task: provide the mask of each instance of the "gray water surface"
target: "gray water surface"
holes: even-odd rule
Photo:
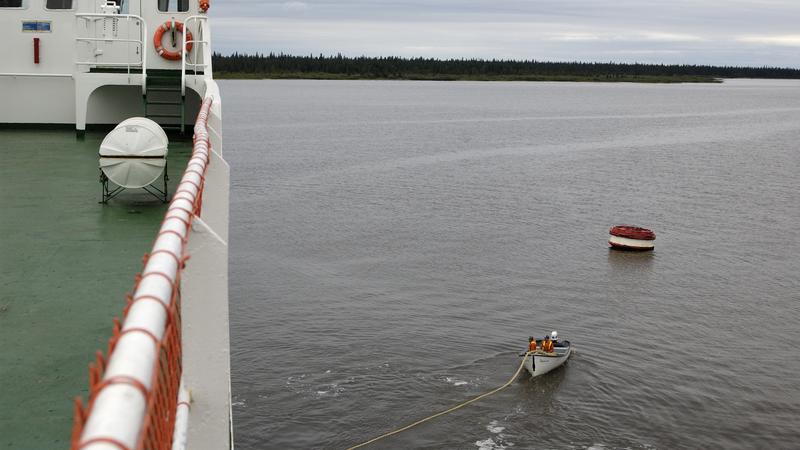
[[[516,369],[528,336],[558,330],[578,351],[564,368],[536,380],[525,375],[499,394],[370,447],[486,449],[517,448],[796,448],[800,443],[800,295],[797,223],[800,219],[800,82],[734,80],[718,85],[360,81],[223,81],[226,155],[232,166],[231,221],[231,322],[235,436],[237,449],[346,448],[503,384]],[[623,222],[649,227],[657,233],[656,252],[636,255],[607,250],[607,228]]]

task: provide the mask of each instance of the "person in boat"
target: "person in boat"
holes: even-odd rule
[[[529,336],[529,344],[528,353],[536,353],[540,350],[537,347],[537,342],[535,338],[531,336],[530,338]],[[535,371],[535,358],[531,355],[530,357],[532,366]],[[519,356],[525,356],[526,354],[524,353]]]
[[[529,337],[529,347],[528,351],[530,352],[534,352],[537,351],[537,343],[534,337]]]
[[[558,338],[558,334],[557,331],[553,330],[551,334],[550,339],[554,346],[559,346]]]
[[[551,353],[554,351],[553,342],[550,340],[550,336],[545,336],[545,338],[542,344],[542,350],[547,353]]]

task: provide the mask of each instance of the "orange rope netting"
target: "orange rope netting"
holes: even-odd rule
[[[105,356],[100,351],[96,352],[95,361],[89,365],[89,400],[85,407],[80,397],[75,398],[71,450],[78,450],[90,444],[102,442],[114,445],[122,450],[133,450],[112,437],[97,438],[81,442],[84,426],[91,412],[96,398],[100,391],[109,385],[122,383],[132,385],[141,391],[147,400],[145,416],[136,450],[170,450],[172,442],[182,369],[180,298],[180,282],[183,269],[188,258],[185,254],[185,238],[179,234],[183,240],[182,254],[176,254],[168,250],[156,250],[144,256],[143,267],[147,264],[150,257],[158,253],[170,254],[177,262],[177,274],[174,281],[168,275],[158,272],[137,275],[132,292],[136,292],[139,283],[147,276],[163,276],[173,285],[168,305],[156,297],[147,295],[134,298],[132,294],[128,295],[121,322],[116,316],[113,321],[112,333]],[[120,337],[134,331],[148,335],[155,341],[157,359],[149,391],[138,381],[129,377],[113,377],[104,380],[103,376],[110,358]],[[183,174],[196,173],[201,181],[199,185],[190,180],[183,180],[181,184],[188,182],[197,188],[197,194],[192,198],[192,193],[187,189],[178,188],[162,223],[171,220],[180,220],[186,227],[186,238],[189,232],[192,219],[200,214],[206,170],[211,156],[198,150],[198,137],[195,133],[192,158]],[[132,305],[140,301],[158,302],[165,309],[167,320],[163,337],[159,340],[149,331],[139,328],[132,328],[122,331],[122,325]],[[196,124],[205,128],[212,99],[205,99],[198,116]],[[192,212],[174,204],[178,200],[190,200],[193,206]],[[179,210],[189,213],[189,221],[169,213]],[[201,140],[210,153],[210,144],[206,133]],[[160,231],[156,238],[165,233],[178,233],[171,230]],[[203,161],[192,161],[197,158]]]

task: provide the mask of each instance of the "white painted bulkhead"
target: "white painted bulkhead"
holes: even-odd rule
[[[101,0],[2,0],[0,4],[0,93],[4,105],[0,112],[0,124],[76,124],[77,129],[85,129],[85,123],[115,125],[128,117],[141,116],[143,111],[141,65],[133,64],[145,60],[146,70],[181,70],[181,62],[164,59],[157,54],[152,40],[157,27],[173,20],[183,22],[190,16],[202,15],[198,0],[122,0],[120,14],[138,15],[142,20],[120,16],[116,19],[85,17],[80,14],[102,14]],[[187,86],[195,92],[187,98],[185,121],[191,125],[199,108],[203,77],[187,71]],[[180,46],[181,33],[176,33],[176,46],[169,31],[162,40],[165,50],[177,50]],[[141,43],[114,41],[79,41],[78,38],[140,39]],[[188,58],[203,63],[199,44],[195,44]],[[200,24],[196,21],[187,26],[197,40],[201,37],[198,28]],[[39,62],[34,61],[34,39],[38,39]],[[89,70],[113,69],[126,73],[97,73]],[[63,9],[48,8],[48,6],[71,6]],[[76,64],[87,61],[93,64]]]

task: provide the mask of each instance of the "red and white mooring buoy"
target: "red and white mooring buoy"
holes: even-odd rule
[[[653,250],[656,236],[654,232],[648,229],[635,226],[625,225],[613,226],[609,231],[610,235],[608,240],[610,246],[615,249],[625,250],[644,251]]]

